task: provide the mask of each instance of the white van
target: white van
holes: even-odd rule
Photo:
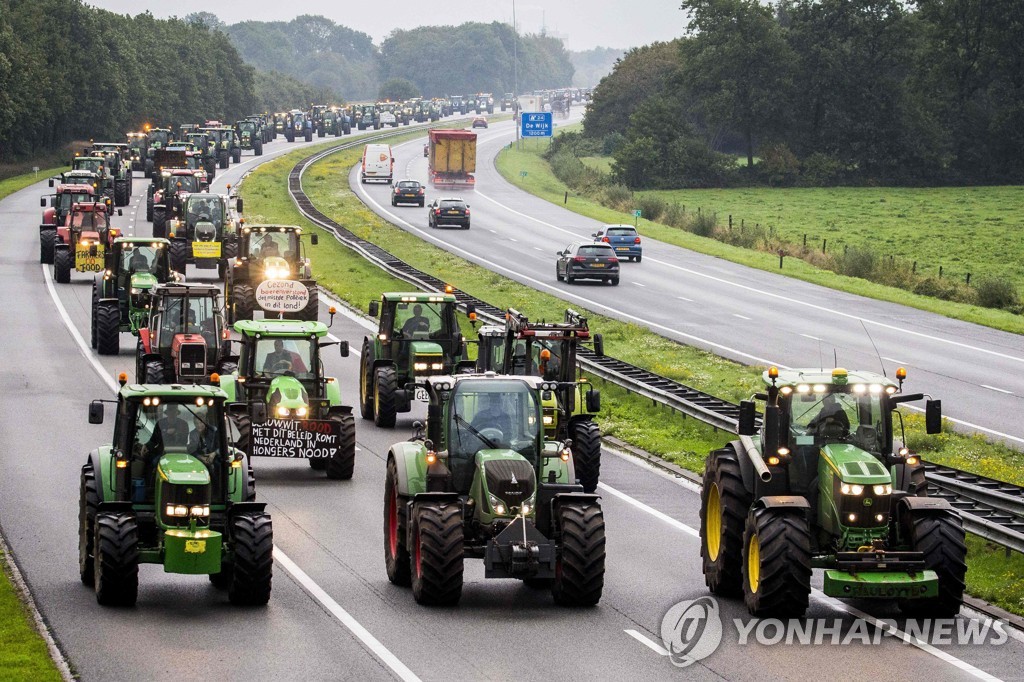
[[[382,180],[391,185],[393,178],[394,159],[390,144],[367,144],[364,148],[360,178],[364,184],[371,180]]]

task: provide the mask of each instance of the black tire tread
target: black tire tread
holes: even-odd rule
[[[341,429],[340,446],[333,456],[327,460],[325,466],[327,477],[334,480],[349,480],[353,476],[356,454],[356,431],[354,417],[350,414],[345,414],[340,416]]]
[[[757,507],[749,511],[744,535],[743,578],[744,597],[749,612],[757,617],[799,618],[804,615],[808,607],[812,569],[811,564],[810,533],[803,509],[786,509]],[[747,572],[747,549],[751,536],[755,531],[758,537],[761,562],[759,586],[756,594],[750,590]]]
[[[133,606],[137,600],[138,582],[138,531],[135,516],[130,513],[120,513],[100,512],[96,514],[95,533],[95,565],[94,580],[97,603],[107,606]]]
[[[116,301],[106,301],[97,303],[94,319],[95,329],[96,350],[101,355],[118,355],[120,350],[120,311]]]
[[[552,594],[557,604],[573,607],[592,606],[599,602],[603,591],[605,568],[606,545],[603,511],[598,503],[566,503],[559,506],[557,514],[561,540],[560,553],[560,570],[552,586]]]
[[[743,538],[746,519],[753,497],[744,487],[737,454],[732,444],[713,452],[706,458],[701,497],[700,527],[702,563],[706,586],[717,596],[736,597],[742,595],[742,574]],[[718,486],[723,515],[721,544],[718,560],[713,562],[706,554],[705,546],[707,494],[716,482]]]
[[[573,459],[577,478],[587,494],[592,493],[596,490],[599,481],[601,460],[601,439],[599,426],[590,419],[577,421],[572,427],[572,445]]]
[[[464,530],[461,509],[457,503],[417,503],[414,508],[414,538],[420,543],[421,569],[419,576],[413,566],[412,591],[418,604],[433,606],[452,606],[458,603],[462,593],[464,564],[463,534]]]
[[[271,590],[273,566],[273,534],[271,516],[264,512],[239,513],[231,521],[232,562],[231,581],[228,587],[229,600],[233,604],[243,606],[253,606],[264,605],[269,601]]]

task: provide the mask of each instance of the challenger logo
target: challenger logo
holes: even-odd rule
[[[518,485],[518,481],[513,472],[510,482],[511,485]]]

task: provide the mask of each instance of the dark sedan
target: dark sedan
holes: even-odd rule
[[[572,243],[564,250],[557,253],[558,259],[556,263],[556,276],[559,281],[563,280],[570,284],[579,279],[597,279],[615,285],[619,285],[619,260],[610,246],[606,244]]]
[[[423,185],[417,181],[411,180],[404,180],[395,184],[392,191],[391,205],[396,206],[400,203],[409,203],[416,204],[422,208],[425,204],[425,189]]]
[[[470,206],[459,198],[443,198],[435,200],[428,208],[428,227],[436,228],[442,225],[454,225],[466,229],[470,228]]]

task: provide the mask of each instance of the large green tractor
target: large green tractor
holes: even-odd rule
[[[139,329],[139,339],[136,352],[136,379],[144,383],[153,384],[190,383],[199,384],[215,382],[215,374],[224,376],[237,370],[237,357],[231,354],[230,336],[222,318],[219,286],[208,284],[174,282],[154,285],[151,290],[149,323]]]
[[[250,119],[236,121],[235,127],[238,144],[241,150],[252,150],[255,156],[261,156],[263,152],[264,137],[262,128],[258,120]]]
[[[429,377],[419,383],[429,395],[426,433],[391,447],[388,455],[384,502],[384,547],[386,572],[391,583],[412,587],[414,598],[423,605],[457,604],[462,592],[464,558],[483,558],[486,578],[513,578],[535,588],[550,588],[556,602],[568,606],[590,606],[599,602],[604,584],[605,532],[603,515],[598,496],[584,493],[576,481],[569,444],[543,438],[541,397],[555,387],[537,377],[509,377],[489,373]]]
[[[236,217],[243,209],[243,200],[236,197],[205,192],[198,192],[181,195],[175,219],[169,222],[168,235],[171,243],[169,252],[172,269],[185,274],[188,265],[207,270],[216,269],[220,280],[225,280],[229,265],[238,253],[238,236],[236,228]]]
[[[601,456],[601,434],[594,418],[600,411],[600,395],[591,382],[583,376],[577,360],[578,347],[592,342],[596,355],[603,356],[603,337],[599,334],[591,335],[587,318],[570,309],[566,310],[564,323],[532,322],[522,313],[510,308],[506,314],[505,327],[490,325],[482,327],[478,334],[477,370],[520,376],[539,376],[557,387],[543,399],[543,424],[548,437],[571,442],[577,476],[585,492],[595,492],[599,479]]]
[[[355,423],[351,407],[342,404],[340,381],[325,375],[321,349],[339,344],[342,357],[348,357],[348,342],[325,341],[329,329],[324,323],[286,320],[242,320],[233,326],[242,339],[237,372],[220,377],[221,386],[228,396],[230,416],[239,433],[238,445],[251,457],[265,456],[307,459],[311,468],[325,472],[329,479],[350,479],[353,475],[356,448]]]
[[[79,514],[79,566],[82,583],[94,587],[99,604],[128,607],[137,601],[140,563],[159,564],[168,573],[206,575],[218,588],[226,588],[230,602],[240,605],[266,605],[271,591],[273,555],[272,520],[263,503],[255,502],[254,479],[245,454],[228,446],[223,392],[218,387],[129,385],[124,374],[116,401],[93,401],[89,408],[89,424],[104,423],[104,402],[116,403],[114,438],[90,453],[81,471]]]
[[[755,429],[755,402],[743,401],[740,412],[739,439],[708,455],[704,471],[701,514],[702,560],[706,584],[716,595],[743,595],[749,612],[760,617],[802,617],[808,605],[813,568],[824,569],[823,593],[836,598],[895,600],[906,614],[949,618],[959,612],[965,585],[965,534],[959,514],[946,500],[928,497],[922,463],[902,443],[903,422],[897,406],[926,396],[901,393],[906,370],[897,370],[898,383],[876,373],[813,369],[779,370],[773,367],[764,373],[766,392],[754,397],[766,402],[762,427]],[[941,432],[941,403],[928,399],[925,412],[927,433]],[[894,431],[894,414],[899,423],[900,439]]]
[[[312,276],[310,260],[306,255],[306,248],[301,227],[284,225],[245,225],[237,229],[237,245],[236,258],[228,263],[225,286],[226,308],[229,321],[253,319],[254,313],[263,310],[266,315],[271,315],[260,304],[260,288],[263,283],[292,281],[300,283],[305,290],[305,306],[294,312],[284,313],[285,317],[314,321],[319,317],[319,295],[316,281]],[[318,235],[313,233],[309,236],[311,245],[318,245]]]
[[[395,426],[397,412],[410,412],[412,400],[418,396],[413,383],[429,375],[446,375],[458,372],[464,353],[464,342],[457,318],[456,299],[451,293],[406,292],[382,294],[381,301],[371,301],[369,308],[370,316],[379,317],[379,332],[372,337],[365,337],[360,358],[360,412],[363,419],[373,418],[377,426],[388,428]],[[426,400],[421,391],[418,399]]]
[[[129,332],[135,335],[149,323],[152,289],[156,284],[169,282],[176,278],[169,265],[167,240],[139,237],[118,237],[105,253],[105,270],[95,276],[92,295],[91,346],[102,355],[117,355],[120,349],[119,336],[121,332]]]
[[[143,163],[144,177],[149,178],[153,176],[154,172],[159,172],[159,168],[155,161],[154,156],[155,152],[168,146],[174,141],[174,133],[168,128],[154,128],[146,131],[146,144],[147,156]]]

